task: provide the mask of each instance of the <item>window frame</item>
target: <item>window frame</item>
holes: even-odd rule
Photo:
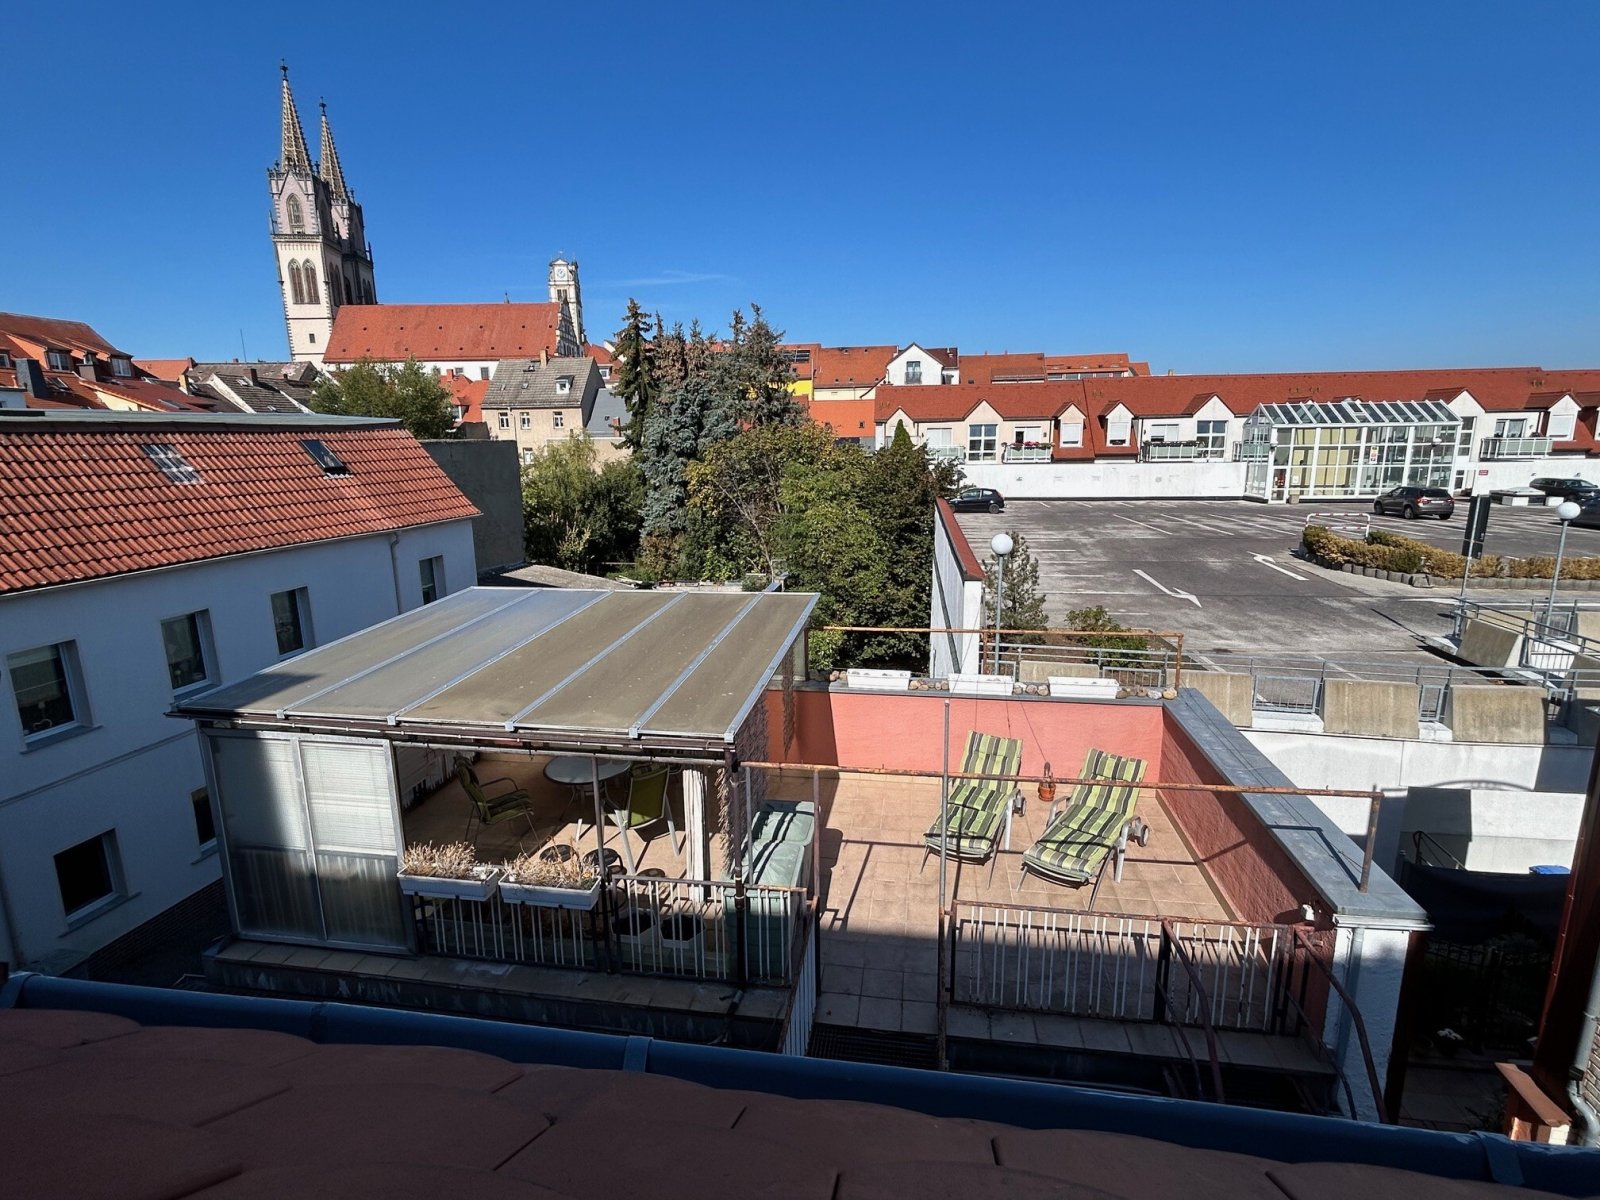
[[[561,429],[565,428],[564,415],[564,410],[553,410],[551,414],[552,426],[553,429]]]
[[[286,196],[285,207],[286,220],[291,234],[307,232],[304,211],[304,207],[295,193],[291,192]]]
[[[158,630],[174,697],[184,696],[214,686],[219,682],[215,674],[215,657],[209,609],[201,609],[164,618],[159,621]],[[203,673],[200,678],[183,685],[171,684],[173,664],[167,639],[167,626],[179,621],[190,621],[192,626],[195,646]]]
[[[419,577],[421,588],[422,604],[427,605],[443,598],[447,593],[445,589],[445,564],[443,555],[431,555],[418,560]],[[434,594],[429,595],[430,588]]]
[[[219,847],[217,832],[216,810],[212,805],[208,787],[201,787],[190,792],[189,796],[192,815],[194,819],[198,850],[202,858],[215,853]],[[208,840],[201,836],[204,832],[199,821],[202,811],[206,816],[206,822],[210,829],[211,836]]]
[[[999,425],[996,421],[967,424],[968,439],[967,459],[974,462],[997,461],[999,456]]]
[[[271,615],[279,661],[293,657],[315,647],[314,631],[313,633],[308,587],[299,586],[280,590],[269,595],[269,611]],[[280,629],[277,608],[277,599],[282,596],[287,596],[294,607],[295,627],[300,639],[300,644],[288,650],[283,649],[284,642]]]
[[[26,647],[5,653],[4,667],[13,700],[12,709],[16,716],[25,752],[52,742],[83,733],[93,728],[90,707],[75,640]],[[41,650],[55,650],[63,690],[71,715],[70,721],[30,731],[22,710],[21,700],[17,693],[14,659]]]
[[[509,430],[511,427],[510,415],[509,411],[502,410],[497,413],[497,428],[503,430]]]
[[[45,354],[45,364],[47,369],[57,371],[71,371],[75,369],[70,353],[57,349],[47,348]]]
[[[52,857],[63,916],[69,929],[76,928],[120,903],[127,897],[126,885],[115,826],[56,852]],[[92,845],[99,847],[107,890],[68,909],[68,895],[63,883],[61,858]]]
[[[922,385],[922,359],[914,359],[907,361],[904,365],[904,379],[906,385]]]
[[[1084,422],[1079,418],[1078,420],[1061,420],[1059,437],[1060,445],[1064,447],[1078,448],[1083,445]]]
[[[1546,426],[1546,435],[1553,440],[1560,441],[1570,440],[1575,436],[1577,420],[1575,413],[1566,413],[1558,414],[1552,411],[1547,413]],[[1558,428],[1557,421],[1562,423]]]
[[[532,426],[531,413],[527,411],[522,411],[518,413],[518,428],[524,430],[531,430]]]

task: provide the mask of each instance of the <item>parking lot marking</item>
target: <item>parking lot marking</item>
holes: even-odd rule
[[[1166,535],[1168,531],[1157,526],[1117,514],[1112,514],[1116,519],[1142,526],[1159,534]]]
[[[1169,589],[1157,581],[1141,569],[1136,569],[1132,572],[1139,576],[1165,594],[1177,598],[1187,600],[1192,603],[1198,608],[1202,607],[1200,600],[1192,593]]]
[[[1298,581],[1306,581],[1307,577],[1302,576],[1275,563],[1269,556],[1261,554],[1255,554],[1251,557],[1262,565]]]

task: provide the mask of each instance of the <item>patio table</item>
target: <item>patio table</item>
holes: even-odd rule
[[[600,758],[596,760],[581,756],[559,756],[551,759],[544,769],[545,776],[552,781],[575,788],[588,788],[596,775],[601,783],[625,773],[631,764],[626,760]],[[591,770],[591,760],[595,764]]]

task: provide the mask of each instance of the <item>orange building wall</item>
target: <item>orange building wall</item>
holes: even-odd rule
[[[860,438],[873,436],[875,430],[874,401],[870,399],[819,400],[814,396],[809,400],[808,409],[812,420],[819,425],[830,426],[838,437]]]

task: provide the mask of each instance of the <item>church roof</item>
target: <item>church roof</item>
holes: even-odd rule
[[[500,364],[481,403],[483,410],[538,407],[569,408],[582,404],[585,409],[599,387],[598,367],[590,357],[561,357],[542,362],[538,359],[503,360]],[[566,391],[560,388],[561,379],[567,380]]]
[[[282,66],[281,103],[282,142],[281,151],[281,164],[284,170],[305,173],[310,172],[310,160],[300,120],[289,83],[287,66]]]
[[[326,363],[350,363],[363,359],[399,362],[411,357],[430,362],[529,358],[557,353],[562,307],[556,303],[486,303],[482,304],[401,304],[345,305],[338,310],[323,358]]]

